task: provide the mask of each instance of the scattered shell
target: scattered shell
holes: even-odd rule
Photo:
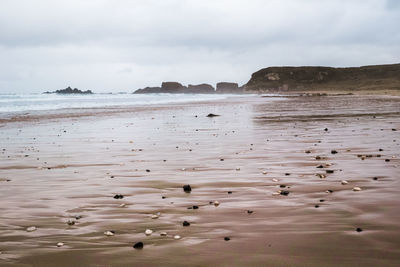
[[[152,230],[148,229],[146,230],[145,231],[146,236],[147,235],[151,235],[153,232]]]
[[[114,236],[115,232],[113,231],[107,231],[103,233],[105,234],[103,235],[110,236]]]
[[[167,236],[167,232],[162,232],[161,231],[160,236]]]
[[[262,174],[265,174],[263,175],[267,174],[267,171],[262,171]]]
[[[359,187],[355,187],[351,190],[356,191],[360,191],[363,190]]]
[[[126,207],[126,205],[127,204],[123,203],[118,206],[120,207]]]
[[[181,239],[181,236],[180,235],[176,235],[175,234],[174,239],[177,240]]]
[[[28,232],[32,232],[37,230],[38,229],[34,226],[31,226],[27,228],[26,231]]]
[[[344,180],[342,180],[341,183],[343,185],[347,185],[348,183],[348,181]]]
[[[154,214],[150,217],[153,219],[158,219],[159,217],[159,215]]]
[[[60,242],[56,244],[58,246],[56,247],[60,247],[64,246],[64,243],[63,242]]]
[[[272,181],[274,182],[278,182],[279,180],[275,178],[273,178]]]
[[[219,201],[214,201],[214,206],[219,206],[220,202],[219,204]]]

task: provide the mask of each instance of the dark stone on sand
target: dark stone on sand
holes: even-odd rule
[[[308,154],[312,152],[310,150],[306,150],[306,151],[304,152]]]
[[[251,210],[247,210],[248,215],[249,214],[252,214],[254,212]]]
[[[319,208],[319,205],[315,205],[315,208]]]
[[[148,169],[146,169],[146,172],[150,172],[150,170]]]
[[[334,191],[329,189],[327,190],[329,193],[333,193]]]
[[[324,168],[324,166],[323,165],[319,165],[315,168]]]
[[[280,185],[280,188],[285,188],[287,186],[285,185]]]
[[[216,114],[211,113],[210,113],[205,117],[212,117],[221,116]]]
[[[331,150],[331,154],[336,154],[339,153],[335,150]]]
[[[226,241],[230,241],[230,237],[224,237],[225,242]]]
[[[125,197],[121,194],[117,194],[112,198],[117,199],[122,199]]]
[[[358,232],[362,232],[364,230],[361,228],[356,228],[357,233]]]
[[[286,176],[289,176],[291,174],[289,173],[285,173]]]
[[[378,177],[373,177],[373,180],[378,180]]]
[[[328,131],[328,128],[325,128],[324,131]]]
[[[81,215],[77,215],[76,217],[75,215],[75,219],[78,220],[82,218],[82,216]]]
[[[392,131],[397,131],[397,129],[393,128]]]
[[[317,160],[321,160],[321,157],[320,156],[316,156],[315,159]]]
[[[199,209],[200,208],[196,205],[195,205],[191,208],[195,209]]]
[[[224,159],[220,159],[220,161],[224,161]]]
[[[288,191],[283,190],[283,191],[280,192],[281,195],[288,196],[290,192]]]
[[[143,242],[138,242],[134,244],[133,247],[133,248],[138,249],[143,249],[144,245]]]
[[[321,202],[325,202],[325,200],[323,199],[318,200]]]
[[[114,178],[114,176],[110,176],[110,178]]]
[[[190,226],[190,223],[187,221],[185,221],[181,224],[185,227]]]
[[[190,191],[192,190],[190,185],[184,185],[183,188],[184,192],[188,193],[192,192]]]
[[[234,193],[231,191],[226,192],[229,194],[230,194]]]
[[[385,159],[385,162],[390,162],[390,159]]]
[[[326,170],[326,173],[329,174],[335,173],[334,172],[334,170]]]
[[[379,151],[383,151],[384,150],[380,148]]]
[[[162,199],[165,199],[167,197],[163,196],[162,195]]]

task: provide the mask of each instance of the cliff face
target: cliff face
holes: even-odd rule
[[[391,65],[381,65],[346,68],[316,67],[271,67],[260,70],[252,74],[251,78],[245,86],[245,91],[250,92],[277,91],[316,90],[366,90],[389,89],[400,89],[400,64],[395,64]]]
[[[219,93],[226,94],[233,93],[242,93],[243,91],[243,90],[237,83],[225,82],[219,82],[218,84],[217,82],[216,92]]]

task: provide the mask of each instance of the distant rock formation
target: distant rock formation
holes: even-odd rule
[[[189,84],[187,90],[186,89],[185,93],[192,93],[207,94],[211,94],[215,93],[215,89],[212,85],[203,83],[204,84],[193,85]]]
[[[227,82],[218,82],[216,88],[216,93],[225,94],[234,94],[243,93],[243,88],[238,85],[237,83]]]
[[[94,93],[90,90],[83,91],[76,88],[72,89],[71,87],[66,87],[68,88],[58,90],[51,92],[47,91],[43,93],[46,94],[55,94],[53,93],[60,94],[92,94]]]
[[[184,93],[184,92],[187,87],[184,86],[178,82],[163,82],[161,88],[163,92],[168,93]]]
[[[366,90],[389,89],[400,89],[400,64],[394,64],[390,65],[381,65],[357,67],[345,68],[319,67],[271,67],[262,69],[252,74],[251,78],[245,86],[246,92],[283,92],[296,91],[319,90]]]

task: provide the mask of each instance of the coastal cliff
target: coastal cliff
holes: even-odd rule
[[[257,93],[264,92],[279,92],[315,90],[347,90],[351,91],[362,90],[400,90],[400,64],[394,64],[390,65],[380,65],[356,67],[344,68],[320,67],[270,67],[262,69],[252,74],[251,78],[245,86],[245,91]]]

